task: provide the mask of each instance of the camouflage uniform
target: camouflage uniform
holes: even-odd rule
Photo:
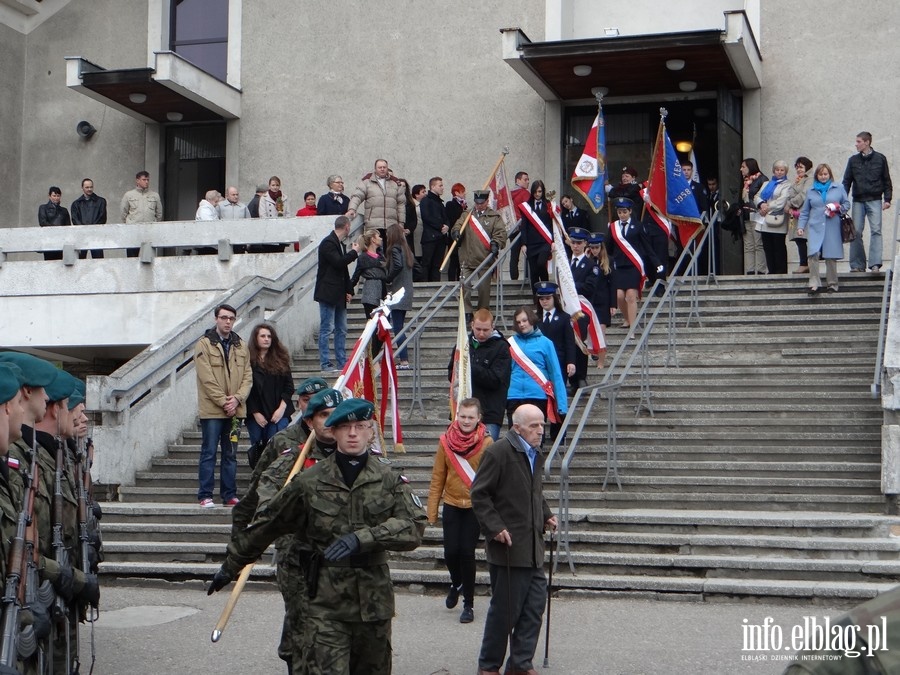
[[[420,544],[426,520],[424,511],[403,480],[379,457],[370,457],[351,487],[346,486],[333,454],[299,475],[260,511],[252,525],[232,540],[222,571],[233,579],[242,567],[253,562],[277,536],[293,532],[318,554],[343,535],[354,532],[360,543],[359,553],[337,562],[320,561],[322,566],[316,578],[318,587],[315,597],[309,598],[305,656],[302,672],[314,675],[366,674],[377,675],[391,672],[390,628],[394,610],[394,598],[386,550],[412,550]]]
[[[293,534],[287,534],[275,541],[277,563],[276,579],[285,603],[285,613],[281,639],[278,650],[279,657],[292,665],[293,673],[300,673],[303,660],[303,624],[307,610],[307,587],[304,567],[301,563],[301,556],[307,556],[309,547],[300,543]],[[258,482],[257,492],[259,502],[258,511],[262,510],[284,486],[302,448],[295,443],[283,450],[262,474]],[[317,441],[312,447],[304,465],[305,470],[333,452],[334,446],[324,446]]]

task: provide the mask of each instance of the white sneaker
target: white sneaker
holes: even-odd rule
[[[214,508],[216,503],[210,498],[207,498],[200,500],[199,505],[202,508]]]

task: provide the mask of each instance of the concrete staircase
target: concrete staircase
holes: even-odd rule
[[[808,298],[800,277],[724,278],[700,291],[700,319],[683,328],[689,309],[685,296],[679,302],[677,365],[666,367],[665,325],[658,327],[650,341],[652,414],[633,415],[640,393],[636,377],[618,395],[619,465],[623,489],[600,489],[606,470],[606,403],[597,406],[580,440],[571,478],[571,554],[562,552],[554,583],[562,587],[636,593],[669,593],[699,596],[775,596],[810,601],[867,598],[891,586],[900,567],[900,518],[884,515],[885,500],[880,491],[881,406],[868,393],[874,367],[882,278],[845,274],[839,293]],[[179,579],[210,576],[222,558],[230,527],[227,508],[200,510],[195,501],[199,430],[185,430],[180,441],[120,493],[121,502],[106,504],[103,524],[107,555],[102,571],[115,575]],[[420,496],[426,496],[437,438],[446,425],[447,397],[446,366],[456,319],[453,310],[433,322],[421,342],[425,418],[407,415],[411,404],[411,373],[400,372],[406,454],[391,456]],[[392,571],[398,582],[446,585],[439,528],[429,528],[422,548],[393,556]],[[317,371],[318,357],[313,349],[294,357],[298,377]],[[507,313],[528,299],[517,283],[506,286]],[[559,493],[558,462],[545,491],[555,509]],[[611,355],[626,336],[616,325],[608,333]],[[351,311],[351,336],[360,333],[363,312]],[[273,568],[262,563],[254,573],[270,577]],[[249,470],[241,466],[238,486],[245,485]],[[479,582],[487,584],[486,569],[481,569]],[[417,288],[417,300],[431,294]]]

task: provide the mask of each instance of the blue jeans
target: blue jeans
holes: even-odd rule
[[[221,444],[222,452],[220,483],[220,495],[223,502],[236,497],[236,473],[237,469],[236,456],[236,450],[230,441],[230,434],[232,422],[231,418],[200,419],[202,436],[199,469],[199,481],[198,500],[213,498],[214,476],[216,461],[217,447]]]
[[[882,241],[882,200],[872,200],[870,201],[853,201],[851,213],[857,236],[855,240],[850,243],[849,254],[849,261],[850,269],[863,271],[869,268],[882,265],[883,246]],[[866,216],[871,227],[869,256],[867,266],[865,248],[863,237]]]
[[[347,327],[345,306],[335,306],[320,302],[320,324],[318,345],[320,354],[320,368],[325,370],[335,366],[342,367],[346,361],[346,341]],[[335,363],[331,363],[329,357],[329,337],[334,334]]]
[[[260,440],[267,442],[278,432],[284,429],[288,426],[290,420],[287,416],[283,417],[278,423],[273,423],[269,422],[265,427],[260,427],[252,415],[248,415],[245,421],[251,446]]]
[[[406,310],[391,309],[390,318],[393,332],[395,336],[404,328],[405,321]],[[401,351],[396,354],[400,361],[408,361],[408,348],[404,347]],[[402,342],[409,336],[405,335],[398,340]]]
[[[486,429],[491,437],[495,442],[499,440],[501,425],[499,424],[485,424]]]

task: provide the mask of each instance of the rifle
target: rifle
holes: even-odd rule
[[[76,456],[75,472],[77,493],[77,506],[80,544],[81,548],[81,568],[85,575],[93,573],[90,553],[91,549],[91,540],[88,524],[88,505],[92,485],[90,474],[90,465],[92,460],[93,446],[91,439],[87,437],[86,441],[78,440],[79,447]],[[91,625],[91,663],[89,674],[93,672],[96,659],[94,629],[94,623],[99,617],[99,609],[87,604],[84,608],[84,619]]]
[[[2,602],[3,613],[0,625],[0,665],[15,669],[19,655],[19,643],[21,638],[19,628],[19,614],[24,604],[25,590],[25,547],[26,531],[33,518],[34,495],[37,466],[36,453],[32,452],[31,473],[25,477],[25,492],[23,498],[23,507],[18,516],[16,532],[12,540],[8,558],[8,566]]]
[[[63,534],[64,502],[62,487],[66,447],[60,435],[55,438],[57,442],[54,493],[52,504],[53,531],[52,538],[52,545],[56,562],[61,566],[70,566],[69,555],[65,545]],[[70,625],[69,613],[66,601],[61,595],[57,594],[54,606],[54,617],[57,622],[56,636],[58,640],[61,626],[65,642],[65,651],[66,655],[65,672],[70,673],[72,668],[70,652],[71,648],[69,631]]]

